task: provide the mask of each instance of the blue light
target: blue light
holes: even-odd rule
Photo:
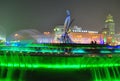
[[[115,46],[115,48],[120,48],[120,45],[116,45],[118,46]]]
[[[18,43],[13,43],[12,46],[20,46],[20,44]]]
[[[112,46],[107,46],[108,50],[109,49],[115,48]]]
[[[74,49],[73,48],[72,53],[84,53],[86,52],[82,49]]]
[[[9,44],[10,46],[10,42],[8,41],[4,44],[8,46]]]

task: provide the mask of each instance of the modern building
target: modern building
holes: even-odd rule
[[[110,44],[111,45],[115,45],[115,23],[112,15],[110,13],[106,18],[105,22],[105,26],[101,31],[101,32],[104,36],[104,43]]]
[[[61,41],[59,41],[61,36],[64,32],[64,26],[63,25],[59,25],[55,27],[54,30],[54,41],[55,43],[59,43]]]
[[[93,32],[72,32],[68,35],[71,37],[72,41],[76,43],[89,44],[93,42],[94,44],[96,42],[98,44],[103,44],[103,36],[104,35]]]
[[[74,26],[70,28],[70,32],[69,35],[72,41],[76,43],[81,43],[88,44],[92,42],[95,42],[99,44],[105,44],[116,45],[116,42],[119,40],[115,37],[117,37],[120,35],[116,35],[115,32],[115,23],[112,15],[109,14],[106,18],[105,23],[105,27],[100,30],[102,31],[97,32],[99,31],[95,31],[83,30],[82,27]],[[62,26],[56,26],[54,29],[55,36],[54,39],[56,43],[59,43],[59,40],[64,31],[64,26],[60,25]]]
[[[120,32],[119,34],[115,34],[114,39],[115,37],[115,43],[116,45],[120,45]]]
[[[109,14],[106,19],[105,22],[105,27],[100,30],[102,31],[95,31],[83,30],[82,27],[76,26],[76,25],[72,27],[72,25],[68,30],[67,32],[69,36],[72,41],[72,42],[76,43],[87,44],[93,43],[102,44],[106,44],[115,45],[120,44],[120,34],[115,34],[115,23],[113,19],[113,16]],[[64,27],[65,29],[64,25],[59,25],[54,28],[54,33],[48,32],[41,33],[38,31],[34,29],[31,29],[21,30],[12,34],[10,38],[11,38],[12,41],[16,41],[18,40],[22,41],[27,40],[33,41],[35,43],[61,43],[61,41],[60,40],[62,35],[63,35],[65,31]],[[5,40],[5,38],[2,34],[1,32],[0,34],[0,40]]]
[[[69,36],[74,43],[90,44],[91,42],[95,42],[99,44],[102,44],[103,42],[103,35],[102,34],[98,34],[98,31],[94,31],[82,30],[82,27],[75,26],[73,27],[68,31],[70,31]],[[64,27],[62,26],[56,26],[54,30],[55,34],[55,39],[56,43],[59,43],[59,40],[61,36],[61,33],[62,35],[64,31]]]
[[[109,29],[108,34],[109,35],[114,35],[115,33],[115,23],[113,19],[113,16],[110,14],[109,14],[106,19],[105,22],[105,28],[108,28]]]

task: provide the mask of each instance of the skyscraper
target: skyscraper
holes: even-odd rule
[[[109,14],[106,19],[105,21],[106,25],[105,23],[105,28],[108,28],[108,35],[114,35],[115,33],[115,24],[113,18],[114,17],[110,14]]]
[[[110,14],[108,14],[107,18],[106,16],[105,24],[105,28],[102,29],[102,33],[104,36],[104,43],[107,43],[111,45],[114,45],[115,41],[115,36],[114,38],[115,34],[115,23],[113,19],[113,16]]]

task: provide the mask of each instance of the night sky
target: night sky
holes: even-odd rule
[[[77,25],[85,30],[95,30],[99,31],[100,29],[104,27],[105,23],[104,22],[106,17],[110,12],[114,17],[114,18],[116,25],[116,32],[120,32],[120,0],[0,0],[0,26],[4,28],[6,31],[7,35],[9,35],[15,32],[24,29],[36,29],[40,31],[40,32],[47,31],[52,31],[55,26],[58,25],[62,25],[66,16],[66,11],[68,8],[71,12],[71,16],[74,20],[73,24],[71,25]]]

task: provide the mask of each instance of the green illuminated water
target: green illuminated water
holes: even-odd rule
[[[43,74],[45,75],[45,73],[43,72],[41,72],[41,70],[45,71],[50,70],[50,73],[55,72],[55,73],[59,73],[56,76],[56,77],[61,78],[57,76],[60,73],[63,76],[65,76],[70,77],[68,76],[76,77],[71,79],[77,79],[75,80],[80,81],[84,79],[84,81],[119,81],[120,79],[120,69],[119,71],[120,63],[120,58],[118,57],[111,57],[113,58],[105,57],[79,57],[61,56],[30,56],[30,54],[29,53],[24,56],[24,55],[22,52],[20,56],[18,53],[14,52],[9,52],[9,56],[6,52],[2,52],[5,54],[0,56],[0,81],[29,81],[28,78],[36,78],[36,76],[40,76],[39,77]],[[33,75],[34,77],[27,77],[27,73],[31,73],[34,72],[34,71],[36,72],[32,74],[37,74],[35,73],[39,74],[35,76]],[[53,75],[49,74],[49,71],[48,73],[49,77],[53,77],[56,75],[53,73]],[[83,78],[88,77],[88,72],[90,77],[89,80],[86,80]],[[69,74],[64,73],[64,71],[67,71]],[[84,77],[79,77],[82,76]],[[28,75],[30,76],[30,74]],[[81,72],[82,71],[84,72]],[[70,74],[72,75],[69,75]]]

